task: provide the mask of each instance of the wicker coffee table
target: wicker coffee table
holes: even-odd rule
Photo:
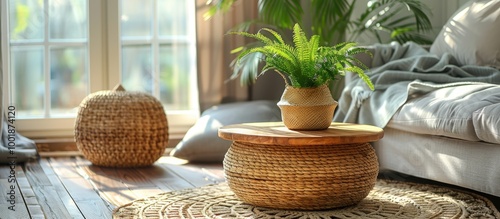
[[[224,172],[229,186],[236,196],[243,201],[256,206],[284,209],[309,210],[329,209],[351,205],[357,203],[366,197],[375,184],[378,171],[378,161],[374,150],[368,142],[374,142],[383,137],[383,130],[375,126],[341,123],[333,123],[328,129],[319,131],[299,131],[287,129],[281,122],[276,123],[252,123],[231,125],[219,128],[219,137],[234,141],[224,158]]]

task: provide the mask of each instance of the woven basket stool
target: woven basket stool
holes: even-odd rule
[[[166,116],[162,104],[154,97],[146,93],[125,91],[120,85],[112,91],[101,91],[93,93],[88,96],[81,102],[75,124],[75,140],[78,148],[85,158],[92,162],[94,165],[112,167],[132,167],[147,166],[151,165],[163,155],[168,142],[168,125]]]
[[[225,175],[229,186],[239,199],[247,203],[257,206],[281,209],[306,210],[318,210],[336,208],[356,204],[366,197],[374,186],[378,173],[378,161],[374,150],[368,142],[375,141],[383,137],[383,130],[376,127],[362,125],[333,123],[328,130],[316,131],[296,131],[290,130],[279,123],[251,123],[247,124],[231,125],[219,129],[219,137],[234,141],[226,155],[223,163]]]

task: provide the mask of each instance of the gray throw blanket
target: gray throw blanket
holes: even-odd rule
[[[32,158],[37,158],[37,152],[35,144],[32,140],[25,137],[16,132],[15,135],[9,134],[9,130],[7,122],[4,117],[4,119],[0,119],[0,122],[2,126],[0,129],[1,130],[0,149],[0,164],[5,163],[13,164],[17,163],[21,163],[27,161]]]
[[[484,66],[458,66],[457,62],[453,56],[446,54],[440,57],[430,53],[424,48],[414,43],[407,43],[403,45],[394,42],[390,44],[377,44],[370,48],[373,54],[372,69],[367,72],[375,86],[374,92],[370,90],[358,76],[351,82],[347,84],[339,101],[339,106],[333,121],[374,125],[383,128],[397,111],[407,100],[443,87],[458,86],[467,84],[484,83],[500,84],[500,70]]]

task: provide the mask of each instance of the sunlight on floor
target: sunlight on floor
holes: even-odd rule
[[[183,159],[168,156],[164,156],[160,158],[156,163],[170,164],[175,165],[182,165],[188,163],[188,161]]]

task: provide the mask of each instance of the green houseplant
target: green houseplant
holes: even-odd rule
[[[263,27],[273,29],[285,37],[285,41],[288,41],[295,23],[299,23],[303,27],[307,27],[304,31],[310,35],[320,35],[320,45],[335,45],[344,41],[359,41],[360,37],[367,36],[381,43],[385,43],[389,41],[396,41],[402,43],[410,41],[429,45],[432,41],[423,34],[432,31],[432,26],[429,18],[430,10],[421,0],[372,0],[368,1],[348,0],[253,0],[258,6],[258,17],[241,23],[234,27],[232,31],[243,31],[247,32],[252,28],[259,29]],[[240,79],[242,84],[248,84],[253,83],[260,69],[257,60],[264,58],[261,53],[253,53],[240,62],[239,68],[242,72]],[[216,14],[229,11],[233,5],[243,2],[236,0],[208,0],[209,9],[205,15],[207,20]],[[261,42],[251,42],[243,46],[244,49],[261,46]]]
[[[313,35],[309,40],[299,24],[295,24],[293,30],[293,45],[287,44],[279,33],[271,29],[263,28],[255,34],[244,32],[230,32],[235,34],[253,38],[263,45],[243,50],[238,49],[233,52],[240,52],[236,59],[234,76],[236,77],[241,71],[241,62],[253,54],[258,53],[262,54],[265,65],[262,69],[261,74],[269,70],[274,70],[282,75],[287,85],[281,99],[278,104],[282,112],[283,121],[289,129],[312,130],[326,129],[330,125],[337,102],[333,99],[327,84],[343,76],[346,71],[357,73],[372,90],[373,85],[369,78],[359,66],[366,67],[353,56],[368,51],[359,47],[355,47],[357,43],[344,42],[331,47],[320,45],[320,35]]]

